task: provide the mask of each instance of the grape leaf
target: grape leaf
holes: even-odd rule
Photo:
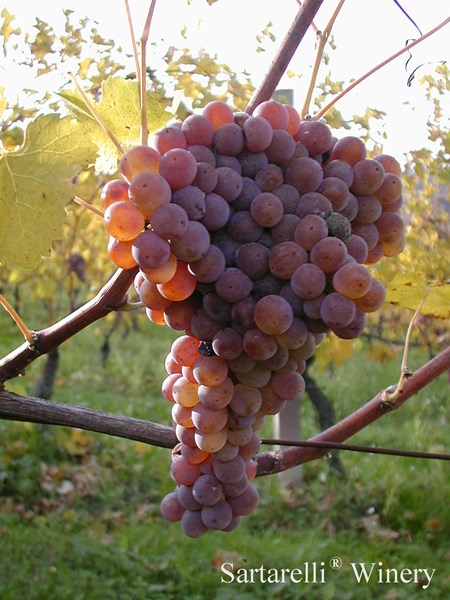
[[[62,226],[65,215],[64,207],[73,195],[72,178],[86,165],[95,160],[96,146],[90,141],[86,127],[69,117],[62,118],[57,114],[39,116],[27,128],[24,144],[18,151],[0,153],[0,262],[31,268],[37,263],[42,256],[49,255],[52,241],[62,237]]]
[[[92,101],[92,105],[123,146],[128,147],[140,143],[141,119],[139,88],[137,83],[120,77],[111,77],[106,81],[102,83],[102,97],[99,103]],[[75,91],[65,91],[60,94],[77,119],[89,126],[91,134],[98,146],[100,159],[97,164],[97,170],[106,171],[116,167],[119,156],[116,147],[91,114],[79,94]],[[173,116],[165,110],[160,101],[153,95],[147,93],[147,105],[148,129],[150,134],[162,128]]]
[[[407,273],[398,276],[388,285],[387,290],[386,302],[412,310],[416,310],[424,296],[428,288],[431,288],[423,305],[420,310],[421,315],[442,319],[450,318],[450,281],[438,282],[428,281],[424,275],[419,273]]]
[[[0,118],[6,109],[7,105],[7,101],[4,95],[4,93],[5,89],[2,87],[0,87]]]

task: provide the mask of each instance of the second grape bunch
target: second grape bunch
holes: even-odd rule
[[[167,357],[163,396],[172,404],[172,421],[179,443],[172,453],[171,476],[177,487],[161,501],[161,513],[169,521],[180,521],[186,535],[197,538],[210,530],[231,531],[258,506],[258,493],[252,485],[260,443],[257,434],[267,415],[274,415],[303,394],[305,363],[328,331],[346,340],[360,336],[364,328],[367,313],[379,310],[385,299],[385,288],[365,267],[402,252],[405,242],[403,221],[399,213],[403,201],[399,162],[387,154],[368,159],[365,144],[353,135],[337,140],[325,122],[301,119],[294,108],[271,100],[258,105],[252,116],[235,112],[223,102],[210,102],[201,113],[170,125],[154,135],[153,146],[137,146],[126,151],[119,165],[124,179],[111,180],[102,191],[105,226],[110,235],[107,254],[121,268],[140,267],[134,286],[152,322],[181,332]]]

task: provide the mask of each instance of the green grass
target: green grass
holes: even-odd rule
[[[169,451],[125,440],[61,428],[42,428],[36,425],[3,421],[0,425],[0,600],[28,599],[83,600],[187,599],[248,600],[255,598],[361,599],[380,598],[393,599],[448,598],[450,590],[448,535],[450,530],[448,463],[354,453],[340,453],[348,477],[343,482],[331,474],[327,459],[304,465],[305,484],[293,491],[280,490],[275,476],[257,480],[262,504],[233,534],[212,533],[196,541],[185,537],[177,524],[165,523],[159,515],[159,499],[173,488],[168,472]],[[124,336],[124,327],[113,334],[108,362],[102,367],[100,350],[109,322],[98,323],[63,345],[54,399],[169,424],[169,407],[158,392],[164,375],[164,359],[175,333],[151,326],[141,320],[138,329]],[[445,452],[447,441],[445,402],[449,391],[444,375],[404,406],[351,438],[353,443]],[[340,419],[398,378],[398,361],[378,365],[365,349],[331,373],[313,373],[333,402]],[[292,568],[316,561],[326,563],[326,584],[221,584],[220,563],[231,562],[238,568]],[[437,569],[428,590],[414,584],[356,584],[349,563],[381,561],[385,567]],[[7,388],[32,395],[43,367],[42,359],[29,367],[26,377],[10,382]],[[0,351],[2,355],[21,341],[12,325],[0,315]],[[316,417],[308,398],[304,398],[302,418],[305,437],[317,432]],[[334,572],[327,565],[334,555],[343,559],[342,570]],[[412,369],[426,361],[426,357],[416,352],[412,358]],[[264,433],[271,435],[270,423]]]

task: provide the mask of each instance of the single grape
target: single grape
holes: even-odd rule
[[[228,366],[225,360],[217,356],[200,356],[194,364],[193,369],[193,373],[196,381],[200,384],[212,387],[217,386],[224,382],[228,374]]]
[[[203,109],[202,114],[212,123],[214,130],[216,130],[226,123],[234,123],[234,117],[233,112],[229,106],[225,103],[220,101],[210,101]]]
[[[305,250],[310,251],[317,242],[328,236],[328,226],[326,220],[317,214],[306,214],[299,222],[294,232],[294,241],[298,244]]]
[[[189,220],[200,220],[204,215],[206,210],[205,199],[205,193],[199,188],[193,185],[188,185],[174,191],[172,195],[172,203],[181,206],[187,214]]]
[[[244,135],[241,127],[233,122],[234,123],[224,123],[221,127],[216,130],[214,138],[214,144],[216,151],[225,155],[236,156],[240,154],[244,148]]]
[[[229,167],[217,167],[216,171],[218,178],[217,184],[213,191],[224,198],[227,202],[231,202],[237,199],[242,191],[243,185],[241,175],[233,169]]]
[[[291,325],[293,321],[293,312],[291,306],[285,299],[278,295],[268,295],[258,300],[254,310],[254,320],[260,330],[269,335],[279,335],[286,331]]]
[[[230,405],[230,407],[237,415],[244,416],[256,415],[261,406],[262,400],[262,396],[259,390],[255,387],[243,384],[237,384],[234,389],[234,391]]]
[[[220,249],[213,245],[211,245],[204,256],[198,260],[190,263],[188,269],[194,275],[197,281],[203,283],[212,283],[216,281],[225,270],[225,258]]]
[[[241,495],[231,498],[228,500],[234,514],[241,515],[247,515],[251,513],[257,506],[259,502],[259,495],[256,489],[253,486],[249,485],[246,489]]]
[[[274,130],[277,129],[287,130],[289,123],[289,115],[284,105],[277,101],[273,100],[267,100],[258,105],[253,112],[255,117],[259,116],[262,117],[268,121]]]
[[[303,144],[307,149],[310,155],[317,155],[322,154],[330,150],[332,143],[332,134],[330,129],[324,122],[311,120],[305,120],[300,123],[300,127],[295,139]]]
[[[181,148],[174,148],[165,153],[161,158],[160,163],[160,173],[166,180],[173,190],[179,189],[189,185],[193,182],[197,172],[197,163],[194,157],[188,150]]]
[[[209,148],[213,147],[214,135],[214,127],[209,119],[202,115],[193,114],[188,116],[183,122],[181,129],[186,139],[189,146],[194,145],[198,145],[205,146]]]
[[[219,331],[214,337],[212,344],[214,352],[223,359],[230,360],[236,358],[241,354],[243,347],[242,336],[234,329],[230,327],[226,327]]]
[[[353,300],[336,292],[334,292],[327,295],[323,301],[321,307],[321,317],[325,324],[332,328],[343,328],[350,324],[355,316],[356,309]]]
[[[380,309],[384,303],[386,295],[386,291],[384,285],[378,280],[372,277],[371,285],[367,293],[359,298],[355,299],[355,304],[357,308],[364,312],[374,312]]]
[[[181,128],[171,125],[170,125],[154,134],[154,145],[158,152],[162,155],[168,151],[175,148],[187,148],[188,144],[184,133]]]
[[[283,184],[284,179],[283,172],[279,166],[275,164],[269,163],[264,166],[256,173],[255,178],[255,182],[258,186],[262,192],[271,192],[276,188]]]
[[[314,298],[320,295],[325,290],[326,282],[326,277],[323,269],[315,264],[307,263],[306,264],[299,266],[294,272],[291,279],[291,286],[294,293],[300,298],[305,300]]]
[[[220,297],[227,302],[238,302],[246,298],[251,292],[253,285],[252,280],[244,273],[240,269],[227,267],[215,283],[215,290]]]
[[[169,521],[180,521],[186,509],[181,503],[178,496],[178,494],[176,491],[170,493],[165,496],[161,502],[160,507],[161,513],[164,518]]]
[[[245,122],[243,128],[245,136],[245,144],[249,151],[254,153],[263,152],[268,147],[272,140],[273,136],[273,129],[269,122],[264,118],[260,116],[250,116]]]
[[[171,249],[174,255],[180,260],[186,262],[194,262],[199,260],[205,256],[210,246],[210,237],[206,228],[200,222],[191,220],[188,223],[187,229],[184,236],[172,242]]]
[[[283,206],[281,200],[275,195],[269,192],[262,192],[253,199],[250,208],[250,213],[256,223],[262,227],[273,227],[280,221],[283,215]]]
[[[158,289],[162,296],[172,301],[180,301],[185,300],[193,294],[196,286],[196,278],[188,271],[188,265],[184,262],[178,261],[177,264],[175,273],[169,281],[163,283],[157,284]]]
[[[198,504],[202,506],[211,506],[217,503],[221,498],[223,492],[221,483],[215,475],[201,475],[194,483],[192,487],[192,493],[193,497]]]
[[[356,263],[348,263],[338,269],[333,276],[332,284],[336,291],[343,295],[353,299],[362,297],[368,292],[371,286],[372,278],[368,270],[363,265]]]
[[[353,166],[353,165],[362,160],[365,159],[366,153],[366,149],[363,141],[354,136],[346,136],[336,142],[331,152],[330,160],[334,160],[338,159],[346,162]]]
[[[107,252],[110,259],[115,265],[121,268],[128,269],[135,267],[137,264],[132,254],[132,248],[133,240],[125,241],[120,241],[111,236],[110,236],[107,247]]]
[[[229,526],[233,517],[233,512],[229,503],[225,500],[219,500],[215,505],[203,507],[201,511],[201,517],[204,524],[211,530],[223,530]]]
[[[189,537],[198,538],[207,533],[208,527],[203,523],[201,515],[201,511],[196,511],[186,510],[183,515],[181,521],[182,528],[185,534]]]
[[[385,173],[381,163],[372,159],[363,159],[355,164],[353,167],[353,182],[350,189],[354,194],[361,195],[370,195],[375,193],[380,187],[382,185]]]
[[[129,195],[128,196],[129,188],[129,183],[121,179],[113,179],[105,184],[102,189],[100,198],[103,209],[105,209],[111,204],[115,202],[122,201],[130,202]]]
[[[111,203],[104,212],[104,225],[109,234],[119,241],[130,241],[137,237],[144,227],[145,223],[144,215],[134,206],[128,202],[122,201]]]
[[[323,172],[319,164],[309,157],[303,157],[295,160],[288,166],[285,176],[285,183],[293,186],[302,195],[309,192],[316,192],[323,180]]]
[[[339,267],[343,265],[348,255],[346,247],[343,241],[336,237],[328,237],[318,241],[311,250],[310,255],[310,262],[326,273],[334,273]]]
[[[150,269],[155,269],[164,265],[168,262],[171,252],[170,253],[171,248],[168,242],[152,231],[146,230],[139,234],[133,242],[132,247],[132,254],[136,262],[143,270]]]
[[[139,173],[148,172],[158,173],[161,156],[157,150],[148,146],[139,145],[131,148],[124,153],[121,159],[119,166],[121,172],[125,179],[130,183]]]
[[[269,256],[270,250],[258,242],[249,242],[240,246],[236,254],[236,259],[237,267],[252,279],[257,279],[263,276],[267,273],[269,266]]]
[[[283,129],[274,129],[272,141],[266,149],[265,154],[269,162],[282,166],[293,159],[296,149],[296,144],[291,135]]]

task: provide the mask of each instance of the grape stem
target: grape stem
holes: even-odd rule
[[[86,106],[93,117],[115,145],[121,155],[123,155],[124,151],[122,146],[116,136],[102,118],[94,107],[91,101],[80,85],[77,79],[73,73],[69,73],[69,76],[77,91],[83,100]]]
[[[345,1],[346,0],[340,0],[334,12],[327,25],[323,31],[317,31],[316,34],[319,40],[315,61],[308,89],[301,112],[302,120],[308,115],[311,101],[317,78],[325,47],[331,34],[331,31],[335,21]]]
[[[13,320],[22,333],[24,337],[29,348],[34,349],[37,338],[37,335],[35,331],[29,329],[25,324],[21,317],[4,296],[0,293],[0,303]]]
[[[141,90],[141,79],[140,66],[137,47],[134,31],[130,9],[128,0],[124,0],[128,23],[134,60],[135,63],[136,75],[138,83],[138,89]]]
[[[75,195],[73,199],[75,203],[89,210],[102,218],[104,217],[104,213],[99,209],[95,207],[94,206],[83,199],[76,195]]]
[[[401,367],[401,372],[399,380],[396,386],[390,387],[382,391],[382,397],[383,401],[389,404],[394,405],[403,392],[405,382],[412,374],[408,367],[408,361],[412,332],[420,313],[421,308],[422,308],[431,289],[432,288],[428,287],[411,320],[408,327],[405,340],[403,357]]]
[[[122,312],[128,312],[136,310],[143,308],[145,308],[145,306],[143,302],[137,301],[139,302],[127,302],[123,304],[119,307],[118,306],[117,311]]]
[[[300,7],[296,17],[295,18],[267,72],[260,86],[254,93],[245,110],[248,114],[252,114],[255,108],[262,102],[270,99],[286,70],[288,65],[291,60],[318,10],[323,2],[323,0],[306,0]]]
[[[397,52],[382,62],[377,65],[362,76],[353,82],[345,89],[341,92],[315,115],[311,118],[318,120],[324,116],[334,105],[348,93],[370,76],[398,57],[426,39],[448,24],[450,21],[450,17],[449,17],[432,29],[413,42],[407,45]]]
[[[148,120],[147,113],[146,90],[146,55],[147,45],[151,23],[152,21],[156,0],[152,0],[142,34],[141,39],[141,64],[140,89],[141,111],[141,145],[147,145],[148,141]]]

